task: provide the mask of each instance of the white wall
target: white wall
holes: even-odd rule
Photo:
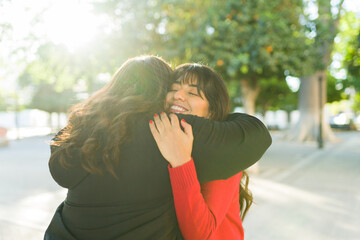
[[[300,114],[298,110],[292,111],[290,114],[290,123],[288,123],[288,117],[286,111],[282,110],[279,110],[275,111],[267,111],[264,116],[258,113],[254,115],[261,120],[268,128],[273,129],[279,129],[281,130],[286,129],[296,124],[299,118]],[[244,112],[244,108],[240,107],[236,107],[233,112]]]

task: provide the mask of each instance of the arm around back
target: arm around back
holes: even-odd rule
[[[246,169],[258,161],[269,147],[272,141],[269,131],[261,121],[255,117],[241,113],[234,113],[229,115],[227,120],[222,122],[214,121],[191,115],[183,115],[179,114],[179,120],[184,119],[191,125],[193,130],[194,140],[192,156],[195,161],[196,171],[200,182],[205,182],[222,179],[226,179]]]
[[[222,179],[226,179],[248,168],[259,160],[271,144],[271,137],[268,130],[260,120],[247,114],[236,113],[229,115],[227,120],[222,122],[214,121],[191,115],[185,115],[179,114],[179,120],[184,119],[192,126],[194,138],[192,156],[195,160],[196,171],[200,182],[205,182]],[[59,157],[54,158],[49,164],[50,171],[54,179],[59,185],[70,189],[76,186],[90,174],[81,166],[80,149],[73,149],[71,156],[69,156],[69,161],[72,166],[65,168],[59,163]],[[154,141],[149,128],[148,123],[152,115],[145,116],[134,124],[133,128],[142,129],[142,131],[133,131],[135,135],[141,133],[141,136],[134,136],[134,139],[151,139]],[[154,143],[154,155],[148,157],[162,157],[156,145]],[[52,155],[57,147],[52,145]],[[142,145],[137,147],[142,150]],[[132,144],[138,144],[134,140]]]

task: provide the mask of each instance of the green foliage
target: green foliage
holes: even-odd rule
[[[319,17],[315,19],[304,13],[303,0],[281,0],[275,1],[255,0],[251,1],[241,0],[215,1],[191,0],[142,0],[136,1],[114,0],[94,1],[95,12],[111,20],[109,26],[104,26],[103,33],[86,46],[75,52],[69,52],[66,47],[47,43],[41,45],[37,52],[37,59],[29,64],[19,78],[20,86],[32,86],[42,97],[47,94],[42,90],[46,84],[55,95],[74,88],[81,81],[85,82],[87,90],[90,94],[105,84],[98,81],[98,73],[113,73],[127,58],[142,54],[157,54],[176,65],[186,62],[197,62],[206,63],[215,68],[226,80],[234,105],[240,104],[240,81],[250,81],[253,86],[261,89],[257,102],[261,109],[279,108],[293,109],[296,104],[296,93],[292,93],[287,87],[284,75],[302,76],[313,73],[317,70],[326,67],[324,61],[324,49],[328,48],[337,33],[334,29],[337,17],[331,13],[331,3],[327,0],[318,0],[319,10]],[[340,81],[330,78],[328,100],[336,100],[340,95],[334,87]],[[355,52],[348,51],[348,63],[353,62]],[[349,81],[359,82],[355,75],[349,75]],[[34,97],[34,104],[40,106],[39,101]],[[342,81],[344,87],[349,85]],[[350,27],[345,31],[350,31]]]
[[[18,77],[18,82],[21,87],[25,87],[30,85],[35,86],[46,83],[50,84],[54,84],[57,90],[61,90],[67,88],[71,88],[75,82],[75,78],[74,69],[71,68],[74,64],[73,60],[70,54],[64,46],[48,43],[39,47],[37,54],[38,58],[34,61],[28,64],[22,74]]]
[[[228,83],[231,98],[234,106],[244,102],[239,100],[241,90],[239,86],[241,81],[248,81],[255,92],[260,86],[261,94],[266,95],[268,99],[258,99],[262,109],[268,108],[272,102],[276,105],[281,106],[274,99],[280,100],[285,94],[284,85],[289,91],[285,81],[285,74],[299,76],[308,68],[305,53],[310,54],[306,49],[306,38],[303,26],[298,22],[303,9],[302,0],[289,0],[269,1],[259,0],[249,1],[241,0],[219,1],[202,1],[184,0],[182,1],[174,1],[174,4],[165,6],[167,22],[167,40],[164,45],[169,48],[164,54],[175,60],[176,64],[187,62],[196,62],[207,63],[223,76]],[[268,91],[267,80],[272,89],[279,91]],[[284,79],[277,81],[273,79]]]
[[[328,83],[327,87],[328,95],[328,102],[338,101],[342,99],[349,99],[349,88],[353,88],[357,91],[360,91],[360,41],[360,18],[358,18],[354,12],[345,12],[341,19],[339,27],[339,32],[336,37],[336,40],[334,45],[333,58],[337,63],[336,67],[330,68],[330,75],[328,77]],[[356,94],[355,97],[354,110],[357,111],[358,102]],[[338,74],[347,69],[346,74]],[[341,78],[336,79],[335,76],[340,76]]]
[[[353,106],[352,104],[352,109],[358,114],[360,114],[360,92],[357,92],[355,96]]]
[[[360,28],[359,31],[356,37],[350,43],[348,47],[346,57],[345,55],[344,63],[347,68],[348,72],[347,78],[348,82],[348,85],[353,86],[358,91],[360,91]]]
[[[70,89],[66,89],[60,92],[56,92],[54,85],[48,84],[41,84],[38,88],[33,97],[29,107],[39,109],[50,113],[55,112],[66,112],[71,105],[75,103],[75,93]]]
[[[276,78],[269,79],[263,80],[259,82],[261,90],[257,99],[257,105],[260,111],[260,112],[264,113],[268,110],[277,110],[281,109],[285,110],[289,112],[293,110],[297,109],[297,93],[291,91],[285,80],[280,80]]]
[[[75,67],[74,59],[64,46],[55,45],[50,43],[47,43],[39,47],[37,54],[38,58],[27,65],[25,69],[19,77],[18,82],[21,87],[30,87],[35,90],[29,107],[36,108],[49,112],[65,112],[70,106],[71,101],[74,101],[74,92],[71,90],[76,82],[77,70]]]
[[[332,76],[337,76],[338,72],[342,71],[343,69],[347,69],[346,79],[337,79],[337,83],[341,83],[343,86],[343,90],[349,87],[353,86],[358,92],[360,89],[360,82],[359,78],[360,74],[359,66],[360,60],[359,56],[360,56],[359,50],[360,46],[360,18],[357,17],[354,12],[346,12],[342,17],[340,22],[339,31],[334,45],[333,58],[340,63],[337,67],[333,67],[329,70]]]
[[[305,38],[302,32],[302,27],[299,23],[299,16],[302,11],[302,1],[296,0],[285,0],[266,2],[262,0],[246,1],[234,0],[230,1],[176,1],[177,5],[173,6],[167,6],[169,44],[171,50],[168,54],[172,57],[178,56],[179,62],[190,61],[200,61],[208,63],[222,73],[226,80],[238,80],[244,78],[270,78],[274,76],[284,76],[284,71],[288,70],[290,74],[296,74],[303,63],[301,57],[302,48]]]
[[[314,1],[306,1],[308,9],[307,13],[303,15],[302,21],[304,25],[305,33],[308,39],[306,46],[309,52],[306,57],[308,63],[304,72],[304,76],[310,76],[316,74],[317,71],[326,71],[331,62],[331,56],[334,46],[334,40],[339,30],[339,23],[343,11],[341,11],[344,0],[335,1],[323,0],[318,0]],[[314,16],[314,7],[317,7],[317,16]]]
[[[337,101],[339,101],[346,98],[343,93],[345,88],[343,81],[339,80],[332,76],[333,75],[328,74],[327,79],[327,102],[330,103]]]
[[[225,82],[225,83],[228,90],[229,95],[230,99],[231,107],[233,110],[235,107],[242,106],[241,90],[240,85],[238,82],[234,81],[229,81]]]

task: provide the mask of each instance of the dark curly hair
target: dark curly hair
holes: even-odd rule
[[[120,152],[119,145],[129,140],[129,127],[138,114],[149,112],[158,112],[164,109],[164,100],[171,82],[173,71],[169,64],[160,58],[155,56],[142,56],[127,60],[116,72],[109,83],[84,102],[77,104],[73,106],[68,120],[68,124],[56,137],[52,142],[51,145],[56,147],[50,158],[51,161],[58,157],[61,165],[66,168],[72,165],[68,160],[71,154],[73,149],[81,149],[81,156],[79,160],[86,171],[96,174],[102,174],[106,171],[117,177],[114,169],[120,160]]]

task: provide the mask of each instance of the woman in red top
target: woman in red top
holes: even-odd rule
[[[185,131],[180,129],[179,121],[175,114],[170,114],[170,120],[164,112],[154,117],[155,123],[150,120],[150,129],[163,156],[169,163],[169,172],[173,193],[176,213],[180,229],[185,239],[244,239],[244,233],[242,225],[242,221],[252,202],[252,197],[247,188],[248,182],[248,176],[244,171],[227,179],[208,182],[201,185],[197,178],[194,162],[191,157],[193,138],[191,125],[182,120],[181,125]],[[230,103],[225,84],[218,74],[209,67],[197,64],[184,64],[175,69],[175,79],[178,79],[173,84],[166,98],[168,110],[173,113],[190,114],[219,121],[224,120],[230,110]]]

